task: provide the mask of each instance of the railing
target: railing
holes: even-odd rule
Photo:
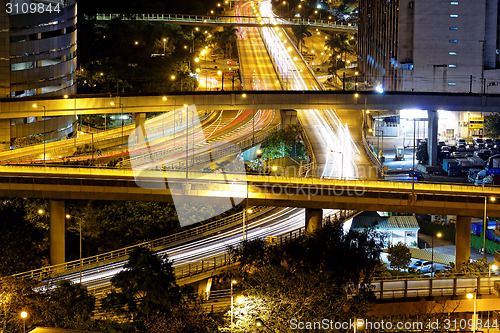
[[[477,290],[478,294],[492,294],[496,292],[495,285],[500,282],[500,276],[486,276],[480,276],[468,277],[460,276],[440,278],[438,277],[431,278],[411,279],[385,280],[375,281],[369,284],[378,299],[419,297],[440,296],[453,296],[464,295],[473,292]]]
[[[258,17],[248,16],[204,16],[192,15],[170,14],[97,14],[96,19],[99,20],[110,20],[114,19],[131,20],[157,21],[187,23],[212,24],[223,24],[268,26],[273,24],[260,23],[271,18],[262,17],[260,20]],[[335,29],[348,30],[354,32],[358,30],[357,24],[340,21],[323,20],[300,18],[291,18],[289,19],[280,19],[278,25],[288,26],[303,25],[313,26],[331,29]]]
[[[151,241],[138,244],[128,247],[98,255],[68,262],[62,264],[44,267],[30,271],[16,274],[11,277],[20,278],[29,278],[37,280],[41,280],[76,272],[81,268],[84,269],[105,263],[123,259],[129,255],[134,249],[141,246],[156,250],[163,249],[189,241],[212,233],[218,230],[223,230],[241,223],[244,213],[246,219],[249,219],[245,210],[222,219],[207,223],[203,225],[185,230],[178,233],[167,236]],[[258,207],[253,209],[252,218],[267,213],[271,208]]]

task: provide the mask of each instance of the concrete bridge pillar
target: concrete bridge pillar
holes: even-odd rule
[[[50,251],[50,264],[55,265],[60,264],[65,262],[65,200],[50,200],[50,226],[49,235],[50,245],[49,243]]]
[[[432,110],[428,110],[428,142],[429,165],[433,166],[437,166],[438,140],[438,115],[437,111]]]
[[[11,132],[11,128],[10,119],[2,119],[4,120],[0,120],[0,151],[5,151],[10,149]]]
[[[318,209],[306,208],[305,211],[305,229],[307,234],[311,234],[313,233],[322,227],[323,212],[322,209]]]
[[[135,113],[134,116],[135,128],[142,126],[143,126],[146,120],[146,113]]]
[[[455,245],[455,265],[457,270],[459,270],[462,262],[469,260],[470,256],[471,232],[471,216],[457,216],[456,230]]]
[[[295,110],[282,110],[280,111],[281,117],[282,128],[285,128],[292,125],[297,125],[298,121],[297,115],[297,111]]]
[[[199,281],[198,286],[198,294],[202,296],[204,296],[205,299],[209,299],[208,298],[210,294],[212,282],[212,278],[207,278],[209,279],[206,279]]]

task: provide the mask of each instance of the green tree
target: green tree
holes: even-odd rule
[[[91,321],[92,313],[95,307],[95,298],[89,294],[86,288],[82,285],[73,283],[67,280],[57,281],[55,289],[46,294],[40,295],[43,299],[42,306],[37,310],[40,314],[41,320],[36,324],[48,327],[58,327],[72,329],[90,329],[92,325]]]
[[[408,247],[404,243],[399,242],[398,244],[394,245],[390,245],[388,249],[388,259],[391,267],[400,270],[404,270],[408,268],[411,262],[411,253]]]
[[[0,231],[0,244],[1,248],[0,255],[0,275],[8,275],[41,267],[43,258],[46,253],[47,221],[48,216],[46,210],[46,206],[40,205],[38,200],[15,199],[5,199],[0,202]],[[38,209],[42,209],[41,214],[37,213]]]
[[[214,35],[217,44],[224,52],[225,58],[232,58],[232,51],[233,45],[237,40],[237,35],[238,29],[231,25],[223,27],[221,31],[216,32]]]
[[[244,304],[236,306],[236,332],[246,332],[254,326],[257,318],[261,318],[272,331],[280,332],[289,331],[291,318],[298,318],[302,321],[319,321],[323,318],[329,318],[336,321],[362,317],[369,308],[369,301],[373,299],[373,293],[365,288],[365,282],[369,281],[379,264],[380,245],[374,241],[371,234],[352,231],[345,234],[340,226],[328,225],[311,236],[304,236],[280,245],[268,246],[262,241],[245,241],[240,248],[230,249],[234,259],[240,263],[238,274],[238,286],[242,286],[242,293],[246,298]],[[352,286],[362,283],[358,293],[351,295]]]
[[[418,145],[416,153],[416,158],[420,164],[427,164],[429,159],[429,157],[427,147],[427,142],[425,141],[423,142],[422,142]]]
[[[113,291],[104,298],[103,303],[104,308],[108,309],[115,314],[129,318],[138,329],[142,329],[148,318],[158,313],[168,317],[172,315],[174,308],[180,304],[181,300],[181,295],[179,286],[177,285],[171,260],[170,262],[166,255],[162,258],[154,254],[152,251],[145,248],[139,247],[130,254],[129,259],[123,270],[112,278],[111,282],[115,291]]]
[[[500,114],[498,113],[493,113],[493,114],[487,117],[486,118],[485,126],[485,130],[491,137],[496,138],[500,137]]]
[[[275,158],[287,156],[297,157],[301,157],[305,154],[305,150],[304,146],[301,141],[300,129],[298,125],[291,125],[293,126],[288,126],[284,129],[279,129],[272,132],[266,141],[262,146],[263,151],[263,155],[271,158]]]
[[[294,25],[296,26],[292,26],[292,32],[295,38],[297,43],[297,47],[299,48],[301,53],[302,53],[302,47],[304,43],[304,39],[307,37],[311,37],[312,33],[309,31],[307,26],[305,25]]]

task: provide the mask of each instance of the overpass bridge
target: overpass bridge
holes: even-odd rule
[[[195,104],[199,110],[223,110],[260,109],[332,109],[363,110],[367,109],[376,111],[410,109],[460,111],[495,112],[499,111],[500,101],[500,95],[482,94],[438,93],[404,92],[386,92],[382,94],[374,92],[314,91],[246,91],[240,92],[223,91],[215,92],[178,93],[165,95],[125,95],[121,96],[99,95],[80,95],[73,98],[52,98],[44,99],[36,98],[6,99],[0,100],[0,119],[31,117],[95,114],[137,113],[146,112],[163,112],[173,110],[184,105]],[[35,102],[39,107],[32,107]]]
[[[204,16],[192,15],[170,14],[97,14],[96,20],[101,21],[109,21],[114,19],[138,21],[157,22],[161,22],[184,25],[209,26],[225,26],[229,25],[247,27],[275,27],[273,26],[290,27],[303,25],[314,28],[339,32],[354,33],[358,31],[357,25],[353,23],[342,22],[304,18],[295,18],[279,19],[275,21],[278,23],[269,23],[270,18],[266,17],[246,16]]]
[[[488,197],[500,197],[500,187],[480,187],[440,183],[416,183],[338,179],[302,178],[237,174],[169,171],[142,171],[139,178],[141,184],[147,184],[147,188],[137,186],[134,170],[125,170],[26,166],[0,166],[0,196],[9,197],[18,197],[43,198],[51,200],[51,233],[54,232],[53,240],[60,236],[64,245],[65,199],[90,200],[114,200],[174,202],[173,198],[177,197],[192,204],[216,204],[227,199],[245,201],[250,205],[261,206],[292,207],[306,208],[306,228],[311,231],[318,227],[317,223],[321,220],[321,209],[335,209],[369,211],[388,211],[406,213],[439,214],[457,215],[456,244],[456,252],[455,259],[458,266],[470,257],[471,216],[483,216],[486,208],[488,216],[500,216],[500,204],[496,202],[489,202]]]

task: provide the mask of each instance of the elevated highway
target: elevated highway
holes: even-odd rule
[[[203,92],[170,94],[166,96],[160,95],[142,96],[138,95],[116,96],[102,96],[88,95],[65,99],[35,99],[27,98],[11,100],[0,100],[0,119],[5,119],[27,117],[44,117],[43,107],[33,108],[35,102],[40,106],[45,106],[45,116],[79,115],[86,114],[107,114],[149,112],[163,112],[175,109],[184,104],[188,105],[195,104],[199,110],[225,110],[260,109],[319,109],[372,110],[391,110],[412,109],[433,110],[499,112],[500,100],[500,95],[463,94],[449,93],[386,92],[382,94],[370,92],[298,91],[251,91],[234,93],[235,92]],[[167,97],[166,102],[162,97]]]
[[[248,199],[249,204],[259,206],[347,209],[366,211],[388,211],[404,213],[443,214],[466,216],[482,216],[484,212],[484,199],[491,196],[500,197],[500,187],[480,187],[440,183],[417,183],[311,178],[300,178],[238,174],[189,172],[186,179],[186,172],[166,171],[144,171],[140,174],[141,184],[148,183],[148,188],[139,187],[136,183],[133,170],[123,170],[61,167],[11,166],[0,166],[0,196],[9,197],[24,197],[57,199],[154,201],[171,202],[173,194],[187,196],[194,202],[215,202],[222,198],[233,198]],[[500,216],[500,206],[497,202],[488,203],[488,216]],[[165,188],[167,178],[169,187]]]
[[[281,19],[273,23],[269,23],[268,17],[254,16],[202,16],[192,15],[170,14],[97,14],[96,20],[103,21],[109,21],[115,19],[154,22],[161,22],[184,25],[211,26],[221,26],[232,25],[242,27],[275,27],[273,26],[289,27],[301,25],[305,25],[314,28],[320,28],[326,30],[341,32],[354,33],[358,31],[357,25],[352,23],[313,19],[293,18]]]

